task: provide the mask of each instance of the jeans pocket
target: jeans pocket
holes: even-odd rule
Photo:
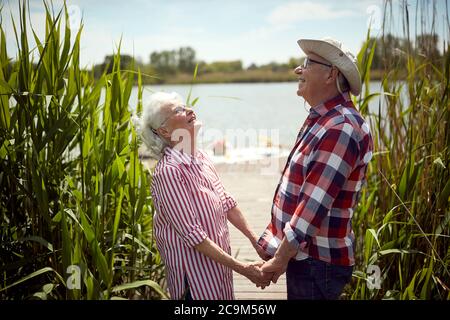
[[[350,282],[352,276],[353,266],[342,266],[329,264],[327,267],[327,291],[328,299],[335,300],[339,298],[346,284]]]
[[[291,260],[288,265],[286,273],[287,291],[288,300],[309,300],[313,299],[314,295],[312,289],[314,286],[314,280],[311,276],[311,262],[307,259],[299,261]]]

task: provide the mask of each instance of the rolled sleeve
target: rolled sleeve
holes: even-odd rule
[[[265,252],[272,257],[274,256],[278,248],[281,243],[281,239],[278,237],[274,236],[270,230],[270,227],[267,227],[259,238],[258,243]]]
[[[194,247],[202,242],[208,237],[204,230],[200,227],[199,226],[195,226],[193,230],[188,234],[183,237],[183,240],[188,247]]]
[[[290,245],[294,248],[298,249],[300,245],[300,243],[297,238],[297,235],[295,231],[290,224],[291,223],[286,223],[284,230],[283,229],[286,238]]]
[[[237,203],[233,196],[228,193],[224,190],[224,199],[222,200],[222,204],[224,212],[228,212],[229,211],[233,208],[237,206]]]
[[[191,196],[179,168],[167,166],[156,175],[154,177],[155,186],[154,190],[158,193],[158,197],[161,201],[162,210],[162,214],[166,216],[169,222],[177,234],[188,247],[193,247],[203,241],[208,236],[201,224],[193,206]]]

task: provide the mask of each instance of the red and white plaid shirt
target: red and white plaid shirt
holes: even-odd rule
[[[290,155],[274,196],[270,223],[259,240],[259,243],[272,257],[285,235],[292,246],[300,249],[295,259],[299,260],[309,257],[334,264],[350,266],[354,264],[354,236],[351,224],[351,219],[359,198],[361,188],[365,182],[366,169],[372,156],[373,143],[369,128],[363,118],[354,107],[349,95],[346,93],[310,109],[310,113],[300,132],[295,145]]]
[[[172,299],[181,299],[185,291],[185,277],[187,277],[193,299],[217,300],[226,299],[234,299],[232,270],[212,260],[198,251],[194,247],[208,237],[226,252],[231,253],[227,220],[227,212],[236,206],[236,202],[225,190],[213,165],[205,153],[198,151],[194,157],[170,148],[165,148],[163,157],[158,163],[153,174],[151,191],[156,211],[154,218],[154,232],[158,249],[165,264],[169,291]]]

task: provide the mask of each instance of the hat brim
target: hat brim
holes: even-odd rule
[[[297,42],[306,55],[313,53],[325,59],[339,69],[339,70],[345,77],[349,83],[351,93],[356,96],[360,94],[362,88],[361,77],[356,63],[349,58],[341,49],[323,40],[305,39],[299,39]]]

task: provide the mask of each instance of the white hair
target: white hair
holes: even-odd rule
[[[345,92],[350,91],[350,86],[348,81],[342,72],[336,67],[337,68],[339,72],[337,77],[336,80],[336,86],[339,93],[342,94]],[[333,65],[330,61],[326,60],[325,60],[327,63]]]
[[[157,160],[161,158],[164,148],[168,146],[168,142],[157,134],[156,131],[163,123],[167,118],[167,114],[163,111],[163,107],[169,105],[174,105],[182,103],[183,99],[178,93],[174,92],[169,93],[165,92],[157,92],[152,94],[148,102],[143,107],[143,112],[138,124],[141,138],[145,145],[148,149],[150,158]]]
[[[343,74],[339,71],[338,77],[337,77],[336,81],[336,85],[338,90],[340,94],[343,94],[345,92],[350,91],[350,86],[348,81]]]

